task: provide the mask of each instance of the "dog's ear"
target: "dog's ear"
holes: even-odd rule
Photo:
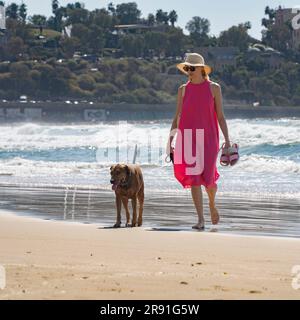
[[[128,165],[125,166],[126,172],[126,174],[129,175],[130,173],[130,169]]]

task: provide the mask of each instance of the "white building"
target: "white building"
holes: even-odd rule
[[[6,28],[6,21],[5,12],[5,8],[4,6],[0,6],[0,30],[5,30]]]

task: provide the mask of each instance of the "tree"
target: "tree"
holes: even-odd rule
[[[200,45],[204,45],[208,42],[209,38],[208,34],[210,31],[210,23],[208,19],[199,17],[200,16],[195,16],[187,23],[186,28],[190,33],[190,35],[195,45],[200,46]]]
[[[80,41],[77,37],[73,36],[70,38],[63,38],[60,43],[63,53],[64,54],[66,58],[72,58],[75,51],[79,48],[80,48]],[[72,67],[68,67],[71,69],[72,69]]]
[[[112,15],[115,15],[116,14],[116,10],[112,2],[111,1],[108,5],[108,11],[110,11]]]
[[[177,28],[173,28],[172,31],[167,34],[167,38],[166,55],[175,57],[176,56],[180,56],[182,53],[182,49],[184,46],[184,35],[182,31],[182,29]]]
[[[7,44],[7,53],[10,58],[10,60],[16,60],[17,55],[24,52],[24,41],[19,37],[11,37]]]
[[[155,16],[154,15],[150,13],[147,18],[147,23],[149,26],[153,26],[155,23]]]
[[[116,15],[119,20],[119,23],[122,24],[133,24],[138,23],[141,15],[141,11],[137,8],[137,4],[134,2],[130,2],[128,3],[124,3],[117,5],[116,10]]]
[[[75,5],[74,8],[66,8],[66,15],[68,16],[67,23],[68,24],[72,24],[79,23],[88,24],[89,12],[89,11],[83,8],[77,8]]]
[[[159,23],[163,23],[168,24],[169,18],[169,17],[168,13],[163,11],[164,10],[159,9],[158,11],[157,9],[156,16],[156,21]]]
[[[242,23],[237,26],[233,26],[231,27],[227,30],[221,32],[219,37],[218,40],[218,45],[221,46],[232,46],[239,47],[240,50],[243,51],[247,50],[249,45],[253,40],[249,35],[248,32],[249,28],[251,28],[251,23],[249,22],[245,22],[247,23]]]
[[[18,19],[18,12],[19,6],[15,3],[11,3],[6,9],[6,16],[9,18],[14,19]]]
[[[91,48],[94,53],[98,53],[104,48],[105,44],[105,35],[102,28],[95,24],[92,24],[89,29],[87,36],[88,46]]]
[[[55,16],[57,9],[58,11],[59,5],[59,1],[57,0],[53,0],[52,3],[52,12]]]
[[[31,23],[36,26],[42,26],[46,25],[47,18],[45,17],[47,16],[39,15],[32,15],[34,16],[30,16],[29,19],[30,23]]]
[[[145,43],[145,49],[144,51],[146,55],[152,57],[153,55],[158,56],[165,53],[166,50],[168,45],[168,38],[167,33],[149,31],[145,33],[144,37]]]
[[[265,9],[265,15],[268,15],[268,19],[264,18],[262,20],[262,25],[266,28],[267,28],[275,22],[276,11],[273,9],[271,9],[268,5]]]
[[[73,10],[74,9],[84,9],[84,4],[79,2],[74,2],[76,3],[71,3],[67,4],[66,8],[69,9]]]
[[[287,21],[281,25],[275,24],[276,10],[272,9],[267,6],[265,9],[265,14],[269,18],[262,18],[262,24],[266,29],[262,31],[262,39],[263,43],[272,47],[287,54],[289,51],[293,51],[292,39],[293,29],[291,23],[291,21]],[[281,9],[281,7],[278,8]]]
[[[86,25],[79,23],[72,25],[72,37],[78,37],[76,38],[80,39],[82,46],[85,47],[86,38],[89,31],[89,29]]]
[[[52,11],[54,15],[53,26],[55,30],[60,32],[62,29],[62,20],[63,16],[66,16],[66,8],[62,7],[59,7],[59,1],[57,0],[53,0],[52,3]]]
[[[89,23],[91,24],[95,24],[107,31],[107,35],[110,35],[110,32],[109,32],[113,27],[115,25],[116,21],[117,18],[110,15],[109,16],[109,12],[105,9],[104,8],[100,9],[96,9],[93,11],[89,13]]]
[[[145,38],[139,35],[127,34],[129,35],[124,35],[121,39],[122,48],[124,52],[125,55],[128,56],[138,57],[143,55],[144,50],[145,46]]]
[[[19,16],[24,23],[26,21],[27,13],[27,8],[26,4],[22,3],[19,7]]]
[[[288,23],[288,22],[281,26],[277,25],[271,25],[270,24],[269,29],[265,30],[262,31],[262,39],[263,43],[276,49],[283,52],[288,52],[288,50],[292,48],[292,30]]]
[[[175,10],[172,10],[169,14],[169,19],[171,23],[171,24],[174,28],[174,23],[177,21],[178,17],[178,16]]]

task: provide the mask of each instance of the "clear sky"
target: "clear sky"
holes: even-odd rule
[[[216,0],[212,1],[206,0],[143,0],[132,1],[90,0],[78,1],[85,3],[85,7],[90,10],[97,8],[107,8],[108,3],[113,2],[114,5],[127,2],[136,2],[142,13],[142,17],[147,17],[149,13],[155,13],[159,9],[169,12],[174,9],[178,15],[177,25],[183,29],[185,34],[189,33],[185,28],[187,22],[194,16],[198,16],[209,19],[211,26],[210,34],[218,36],[220,32],[227,29],[231,26],[240,23],[248,21],[252,22],[252,28],[249,32],[254,38],[261,39],[261,20],[264,16],[264,9],[268,4],[271,8],[275,8],[281,5],[286,8],[291,8],[296,6],[300,7],[300,0]],[[40,13],[50,17],[51,13],[51,0],[22,0],[27,6],[29,15]],[[59,0],[62,6],[67,4],[76,2],[76,0],[72,1]],[[5,3],[8,4],[14,2],[21,4],[21,0],[10,1],[6,0]]]

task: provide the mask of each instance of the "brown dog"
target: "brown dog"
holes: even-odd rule
[[[142,172],[140,166],[136,164],[132,164],[128,165],[124,164],[117,164],[110,167],[111,180],[112,188],[115,192],[116,198],[117,218],[114,227],[117,228],[121,226],[121,201],[126,211],[126,227],[131,226],[133,227],[142,225],[142,221],[144,198],[144,185]],[[128,207],[128,199],[132,199],[133,214],[132,219],[130,225],[130,213]],[[139,202],[139,215],[137,219],[137,198]]]

